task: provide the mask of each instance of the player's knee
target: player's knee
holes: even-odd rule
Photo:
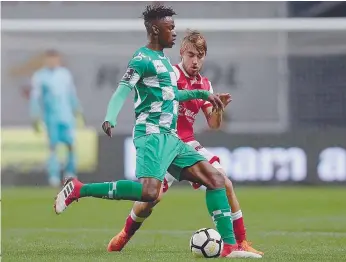
[[[161,191],[160,193],[155,201],[152,205],[153,205],[153,207],[161,201],[163,194]]]
[[[160,194],[162,183],[160,180],[153,178],[143,178],[140,180],[143,186],[142,193],[142,197],[141,201],[144,202],[153,202],[157,200]]]
[[[148,188],[143,188],[142,199],[142,201],[147,202],[154,202],[159,198],[160,190],[154,187],[146,187]]]
[[[224,175],[217,170],[216,169],[212,171],[211,170],[211,175],[209,176],[209,180],[207,185],[207,189],[211,189],[211,190],[215,189],[224,188],[225,186],[225,179]]]

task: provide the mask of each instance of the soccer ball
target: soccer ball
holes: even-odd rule
[[[190,247],[192,254],[196,257],[214,258],[219,257],[222,251],[223,245],[223,241],[220,235],[216,230],[209,228],[203,228],[198,230],[197,230],[192,236],[190,240]]]

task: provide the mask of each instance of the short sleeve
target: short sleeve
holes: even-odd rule
[[[126,72],[122,78],[120,82],[120,83],[125,84],[131,87],[132,88],[136,85],[140,78],[143,77],[148,67],[148,60],[145,56],[140,53],[139,53],[132,58],[129,63]]]

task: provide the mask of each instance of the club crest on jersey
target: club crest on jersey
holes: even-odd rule
[[[122,79],[122,81],[124,81],[129,82],[133,76],[135,72],[135,70],[131,68],[128,68]]]

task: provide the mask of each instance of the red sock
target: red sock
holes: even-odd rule
[[[133,236],[137,230],[141,227],[142,224],[145,219],[146,218],[141,218],[136,216],[133,211],[132,209],[131,212],[129,216],[127,217],[124,230],[128,235]]]
[[[238,211],[232,214],[233,224],[233,228],[235,236],[236,239],[238,243],[240,243],[244,240],[246,240],[246,230],[245,228],[243,219],[241,210]]]

